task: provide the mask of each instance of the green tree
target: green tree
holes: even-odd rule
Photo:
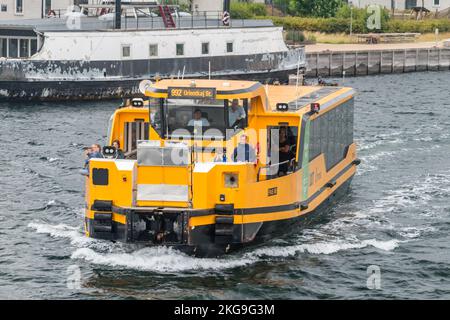
[[[288,9],[289,13],[293,15],[305,16],[324,17],[334,17],[337,11],[343,4],[343,0],[289,0],[289,4]]]

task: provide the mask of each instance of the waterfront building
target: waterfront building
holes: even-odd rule
[[[65,11],[70,6],[84,1],[70,0],[0,0],[0,20],[14,20],[33,19],[37,19],[46,17],[48,13],[52,10],[56,12],[61,11]]]
[[[431,11],[440,11],[445,9],[450,8],[450,0],[348,0],[348,3],[350,3],[357,7],[363,8],[369,5],[375,4],[380,5],[390,10],[408,10],[414,7],[420,7],[422,6]]]

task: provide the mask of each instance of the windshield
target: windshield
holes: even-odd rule
[[[222,100],[218,99],[153,99],[150,103],[150,114],[151,124],[161,136],[167,138],[192,137],[211,138],[211,137],[223,139],[226,135],[227,129],[236,130],[246,127],[247,120],[247,99]]]

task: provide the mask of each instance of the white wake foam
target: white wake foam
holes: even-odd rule
[[[145,271],[164,272],[175,272],[191,270],[221,270],[239,267],[254,263],[257,259],[247,258],[243,258],[237,259],[233,257],[229,258],[197,258],[189,256],[171,248],[165,247],[152,247],[142,249],[129,253],[117,253],[101,254],[89,248],[81,248],[76,250],[71,257],[73,259],[83,259],[95,264],[106,265],[114,267],[122,267]]]
[[[40,223],[29,223],[28,227],[35,229],[37,233],[47,234],[54,238],[64,238],[69,239],[71,244],[75,246],[85,246],[94,241],[92,239],[87,237],[81,232],[80,228],[66,225],[64,224],[53,225]]]
[[[262,257],[266,256],[275,257],[285,257],[294,256],[300,253],[321,254],[327,255],[348,250],[365,248],[371,246],[386,251],[391,251],[399,246],[399,241],[394,239],[386,241],[381,241],[372,239],[355,242],[351,242],[344,240],[339,240],[327,242],[321,242],[306,244],[292,245],[294,246],[260,248],[248,254],[250,256]]]

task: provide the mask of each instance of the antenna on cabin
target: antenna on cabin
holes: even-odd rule
[[[121,29],[121,0],[115,0],[115,29]]]
[[[299,75],[300,71],[300,54],[298,57],[297,67],[296,82],[296,109],[298,109],[298,98],[297,100],[298,92],[299,79],[300,73]]]
[[[342,81],[342,85],[344,85],[346,72],[345,69],[342,73],[343,77]]]
[[[184,64],[183,69],[181,80],[182,79],[183,81],[185,73],[185,68],[186,68]]]

